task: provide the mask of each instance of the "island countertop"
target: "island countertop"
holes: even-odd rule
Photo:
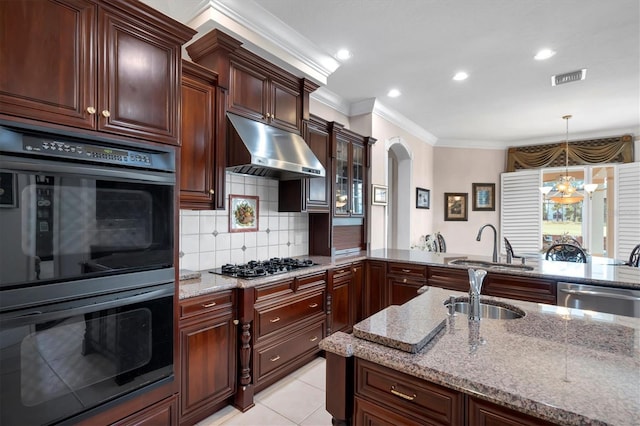
[[[465,315],[449,316],[443,302],[451,295],[460,296],[464,294],[429,286],[427,291],[403,305],[388,308],[355,325],[368,333],[367,341],[342,332],[335,333],[321,341],[320,348],[342,356],[360,358],[545,420],[567,425],[590,424],[637,425],[640,420],[640,319],[491,297],[491,299],[514,305],[526,312],[525,317],[513,320],[481,319],[478,333]],[[416,354],[388,347],[382,343],[411,334],[411,324],[421,320],[425,313],[439,312],[446,318],[446,326]]]

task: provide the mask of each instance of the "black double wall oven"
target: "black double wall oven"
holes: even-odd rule
[[[173,340],[174,272],[175,151],[173,147],[151,146],[93,141],[35,133],[0,126],[0,425],[23,425],[73,424],[123,401],[174,380]]]

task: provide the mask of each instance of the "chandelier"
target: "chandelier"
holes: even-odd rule
[[[568,155],[569,151],[568,130],[568,122],[572,115],[566,115],[562,117],[566,122],[565,155],[565,174],[560,176],[555,183],[553,187],[541,187],[540,190],[545,198],[560,204],[573,204],[583,200],[583,194],[577,190],[575,179],[573,176],[569,175],[568,168]],[[590,186],[591,191],[589,193],[596,189]]]

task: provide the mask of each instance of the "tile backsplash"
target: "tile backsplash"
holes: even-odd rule
[[[180,269],[201,270],[216,268],[228,263],[239,264],[252,260],[262,260],[274,257],[284,257],[303,256],[308,254],[308,215],[304,213],[278,213],[278,181],[271,179],[226,173],[226,190],[227,198],[225,210],[180,210]],[[259,196],[258,232],[229,232],[228,194]]]

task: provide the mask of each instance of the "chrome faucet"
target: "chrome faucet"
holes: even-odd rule
[[[481,241],[481,236],[484,228],[489,227],[493,230],[494,234],[493,254],[492,257],[494,263],[498,262],[497,253],[497,231],[495,227],[493,225],[489,224],[484,224],[479,230],[478,234],[476,238],[477,241]]]
[[[480,308],[480,297],[483,281],[488,271],[480,269],[476,270],[469,268],[468,273],[470,286],[469,295],[469,320],[480,320],[481,315]]]

